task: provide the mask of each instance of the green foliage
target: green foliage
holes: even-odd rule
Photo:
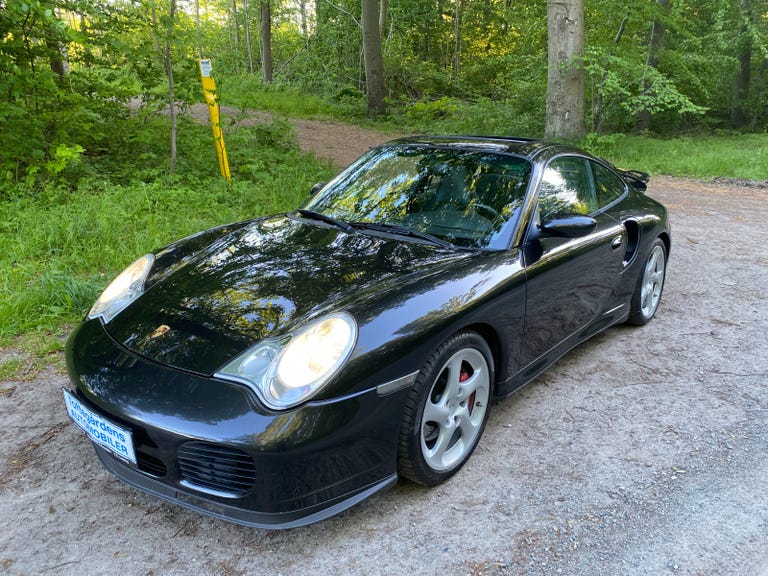
[[[414,125],[423,125],[427,124],[431,125],[434,121],[449,118],[454,118],[460,109],[459,103],[452,99],[444,96],[437,100],[433,100],[419,101],[406,108],[403,115],[405,119]]]
[[[664,114],[667,121],[667,126],[676,128],[693,116],[702,116],[707,112],[707,108],[696,104],[678,89],[672,81],[660,71],[652,67],[631,62],[619,56],[603,53],[599,50],[593,48],[587,50],[584,58],[583,65],[594,91],[602,97],[603,108],[598,128],[603,130],[624,132],[633,130],[639,111],[646,110],[657,116]]]
[[[220,102],[245,108],[259,110],[268,110],[275,113],[292,117],[316,118],[331,117],[356,117],[361,118],[365,116],[365,106],[362,94],[354,88],[346,87],[338,90],[332,99],[321,95],[303,92],[295,85],[282,81],[266,84],[259,76],[244,74],[224,78],[218,83]]]
[[[0,339],[32,330],[59,330],[63,323],[79,319],[112,277],[139,255],[187,235],[215,225],[294,208],[305,198],[313,183],[331,178],[331,170],[299,153],[286,123],[237,129],[226,136],[233,168],[233,183],[229,185],[217,175],[216,158],[207,127],[187,125],[178,159],[184,160],[174,181],[155,173],[164,119],[147,122],[143,118],[127,119],[119,132],[120,144],[129,144],[137,157],[122,156],[131,161],[120,171],[115,151],[96,161],[91,171],[113,176],[113,184],[94,174],[84,174],[74,186],[48,184],[31,190],[24,182],[13,186],[0,200]],[[194,159],[206,157],[208,161],[198,165]],[[75,151],[62,152],[66,158]]]
[[[522,113],[518,107],[519,102],[514,100],[494,101],[488,98],[481,98],[474,102],[463,101],[445,97],[432,101],[421,101],[414,103],[392,103],[393,110],[396,104],[401,109],[377,123],[389,132],[411,132],[437,134],[509,135],[514,136],[541,137],[543,125],[540,121],[543,117],[543,113]]]

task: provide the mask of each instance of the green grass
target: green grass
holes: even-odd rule
[[[172,179],[162,175],[148,181],[127,178],[127,170],[112,182],[96,177],[87,170],[77,184],[49,184],[41,189],[19,186],[0,193],[0,314],[0,346],[18,346],[39,356],[62,349],[61,335],[68,323],[77,322],[110,280],[122,269],[139,256],[179,238],[216,225],[295,208],[305,197],[314,182],[330,179],[332,169],[299,152],[286,125],[243,129],[228,140],[233,176],[231,187],[206,165]],[[201,141],[190,149],[204,148],[215,168],[215,158],[208,128],[202,127],[187,132],[187,138]],[[134,174],[142,174],[146,167],[138,158],[133,164]],[[17,340],[18,335],[26,335],[22,343]]]
[[[348,121],[354,119],[358,122],[365,122],[365,102],[360,95],[340,95],[336,98],[331,99],[319,95],[302,92],[298,88],[278,82],[270,85],[264,84],[260,77],[253,75],[244,75],[229,78],[220,86],[218,91],[221,104],[272,112],[283,116],[299,118],[331,118]]]
[[[619,166],[645,171],[651,174],[662,174],[703,179],[712,179],[718,177],[746,179],[763,181],[768,180],[768,134],[739,134],[715,136],[688,136],[664,139],[635,136],[613,136],[602,138],[588,138],[584,145],[592,151],[604,156]]]
[[[20,379],[20,375],[24,373],[28,365],[28,361],[22,358],[12,358],[1,363],[0,364],[0,382],[12,379]]]

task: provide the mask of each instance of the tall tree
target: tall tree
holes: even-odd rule
[[[666,33],[666,27],[662,19],[656,18],[652,24],[648,52],[646,60],[646,67],[656,70],[660,63],[661,54],[664,44]],[[649,130],[651,121],[651,111],[647,106],[638,113],[638,118],[636,127],[638,131]],[[662,15],[666,15],[669,9],[669,4],[670,0],[656,0],[658,6],[660,7]],[[647,95],[651,88],[651,82],[646,75],[643,80],[643,94]]]
[[[379,17],[379,32],[382,42],[386,39],[387,35],[387,0],[380,0]]]
[[[58,33],[53,29],[49,28],[46,32],[46,44],[49,50],[49,59],[51,71],[56,74],[60,82],[64,81],[65,77],[69,72],[69,65],[67,59],[67,52],[66,45],[61,40]],[[55,21],[59,21],[58,11],[52,3],[50,7],[46,6],[54,14]]]
[[[231,7],[231,18],[233,33],[234,45],[236,50],[239,50],[239,46],[240,42],[239,37],[239,24],[238,17],[237,0],[232,0]]]
[[[194,0],[195,22],[195,30],[196,42],[197,46],[198,58],[202,58],[203,56],[202,40],[201,29],[200,6],[200,0]]]
[[[739,5],[741,21],[740,32],[737,48],[738,69],[734,80],[733,97],[730,113],[730,120],[732,128],[741,128],[747,125],[749,121],[747,106],[750,96],[753,40],[750,29],[753,25],[753,0],[741,0]]]
[[[454,51],[453,58],[454,80],[458,83],[461,70],[461,43],[462,7],[462,0],[455,0],[454,13]]]
[[[231,38],[231,51],[234,55],[234,68],[236,72],[239,72],[240,58],[240,45],[239,24],[238,17],[237,0],[232,0],[231,3],[230,22]]]
[[[169,109],[171,125],[170,156],[169,173],[174,174],[177,160],[177,116],[174,81],[171,53],[171,44],[173,36],[175,15],[176,11],[176,0],[170,0],[170,5],[164,53],[164,59],[169,91]]]
[[[266,83],[271,83],[273,79],[272,52],[271,21],[271,6],[269,0],[262,0],[261,7],[261,51],[263,79]]]
[[[546,104],[546,136],[550,138],[566,138],[571,139],[583,137],[586,133],[584,116],[585,108],[584,83],[584,70],[580,60],[583,54],[585,41],[584,28],[584,0],[547,0],[548,49],[548,70]]]
[[[243,0],[244,28],[248,68],[248,72],[252,74],[254,70],[253,59],[253,53],[250,34],[250,20],[248,0]]]
[[[385,90],[384,69],[379,22],[379,5],[378,0],[362,0],[362,11],[361,22],[362,26],[367,98],[367,110],[370,117],[386,113],[386,106],[384,100]]]
[[[594,108],[592,114],[592,132],[600,132],[602,127],[603,115],[603,87],[605,86],[609,73],[608,65],[606,64],[599,84],[593,90]],[[629,18],[629,14],[622,19],[617,32],[614,38],[613,46],[610,53],[611,57],[613,56],[613,51],[619,44],[626,28]]]
[[[308,18],[307,7],[307,0],[299,0],[299,17],[300,19],[299,28],[301,35],[305,38],[307,38],[309,34]]]

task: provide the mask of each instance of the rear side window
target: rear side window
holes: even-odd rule
[[[592,171],[594,176],[596,198],[597,208],[600,209],[610,204],[622,196],[625,191],[625,186],[624,182],[609,170],[600,164],[595,162],[591,162]]]

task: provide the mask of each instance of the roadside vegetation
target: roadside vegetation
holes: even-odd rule
[[[167,121],[163,118],[137,120],[126,117],[115,131],[114,148],[98,158],[82,158],[69,163],[53,179],[33,179],[5,187],[0,194],[0,308],[0,346],[18,346],[38,356],[61,350],[67,325],[79,320],[111,279],[137,257],[179,238],[213,226],[293,208],[306,197],[313,183],[331,178],[334,169],[299,151],[287,122],[280,122],[232,130],[226,135],[233,175],[231,186],[219,175],[209,127],[183,122],[179,153],[180,162],[174,176],[168,176],[165,149]]]
[[[221,97],[224,103],[247,109],[268,110],[287,117],[325,119],[348,122],[392,133],[507,135],[538,138],[542,137],[542,124],[536,122],[529,116],[518,114],[505,102],[467,102],[445,97],[428,103],[415,103],[392,111],[389,115],[375,119],[368,118],[363,103],[335,102],[321,96],[304,94],[294,87],[277,84],[266,85],[253,75],[230,79],[230,85],[222,90]],[[611,161],[619,166],[659,174],[702,179],[725,178],[768,182],[768,133],[747,133],[724,129],[706,131],[700,126],[687,131],[681,130],[664,135],[656,134],[590,133],[583,139],[571,142]]]

